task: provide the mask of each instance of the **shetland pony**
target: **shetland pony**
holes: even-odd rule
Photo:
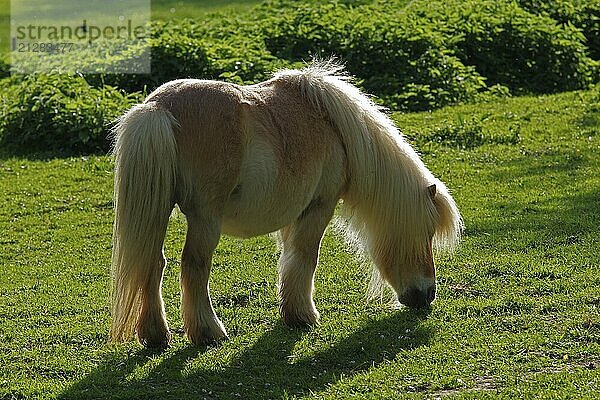
[[[320,318],[313,301],[313,281],[321,239],[340,199],[354,235],[360,237],[380,276],[394,289],[399,301],[409,307],[426,307],[435,299],[436,285],[432,248],[453,246],[458,242],[462,225],[460,214],[445,185],[431,174],[391,121],[365,94],[351,84],[339,65],[323,61],[299,70],[282,70],[268,81],[250,86],[195,79],[176,80],[162,85],[121,117],[114,130],[115,184],[115,213],[112,266],[112,341],[124,341],[135,335],[147,347],[166,347],[171,339],[160,288],[166,261],[162,250],[168,221],[176,203],[187,219],[187,232],[181,260],[182,316],[187,337],[196,344],[218,341],[227,337],[226,330],[213,309],[209,292],[209,277],[212,255],[222,234],[247,237],[278,231],[282,247],[278,284],[281,317],[287,325],[316,324]]]

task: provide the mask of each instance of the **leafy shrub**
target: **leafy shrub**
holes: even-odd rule
[[[406,13],[394,14],[381,4],[353,7],[343,3],[298,3],[278,2],[276,7],[284,9],[264,27],[265,41],[269,50],[279,57],[294,61],[310,59],[316,57],[326,58],[333,55],[341,59],[352,74],[358,77],[366,90],[381,97],[387,105],[396,109],[419,110],[434,108],[453,103],[472,100],[477,93],[486,87],[484,80],[472,67],[464,65],[446,45],[447,39],[442,33],[432,28],[433,23],[425,23]]]
[[[153,23],[151,28],[152,36],[149,41],[151,49],[151,74],[126,74],[86,75],[86,79],[93,85],[109,84],[130,91],[150,91],[168,81],[181,78],[218,79],[241,84],[252,84],[267,79],[278,69],[291,66],[291,64],[272,55],[267,50],[263,42],[256,32],[252,32],[254,25],[251,19],[241,20],[226,14],[213,14],[209,20],[184,19],[166,22],[160,21]]]
[[[0,55],[0,79],[6,78],[10,76],[10,63],[7,56],[5,55]]]
[[[210,69],[210,61],[206,44],[202,40],[187,36],[184,32],[160,35],[152,40],[152,83],[159,84],[176,78],[197,77],[204,77]]]
[[[245,37],[232,37],[227,40],[221,40],[209,38],[197,38],[184,31],[179,33],[165,32],[159,35],[152,43],[152,79],[160,83],[173,79],[187,77],[206,79],[222,79],[242,84],[252,84],[269,78],[276,69],[289,65],[273,56],[258,42],[254,39]]]
[[[364,86],[367,90],[379,94],[385,104],[397,110],[427,110],[457,103],[473,101],[482,90],[486,88],[485,79],[477,73],[473,67],[466,66],[456,57],[452,55],[449,51],[432,49],[425,52],[416,60],[408,61],[409,73],[402,77],[397,76],[391,79],[385,76],[374,77],[365,79]]]
[[[180,78],[220,79],[242,84],[254,83],[270,78],[272,71],[316,58],[339,57],[366,91],[377,95],[384,104],[395,109],[408,110],[431,109],[454,103],[473,101],[490,86],[501,85],[517,92],[551,92],[583,88],[598,77],[598,67],[586,55],[585,38],[573,25],[556,23],[547,12],[529,13],[510,0],[424,1],[388,0],[355,2],[351,1],[336,2],[275,0],[265,2],[250,13],[234,14],[214,14],[202,20],[186,19],[152,23],[152,73],[148,75],[86,75],[87,81],[97,86],[108,84],[130,91],[151,90],[169,80]],[[593,21],[593,8],[590,4],[590,16],[585,21]],[[561,4],[576,4],[565,0],[552,0]],[[533,4],[535,0],[519,0]]]
[[[6,79],[2,82],[2,92],[0,99],[0,144],[5,147],[24,152],[43,150],[51,150],[85,152],[106,152],[109,148],[107,137],[109,125],[127,108],[141,98],[140,93],[128,94],[109,86],[98,88],[90,87],[83,78],[65,75],[33,75],[25,77]]]
[[[335,25],[327,20],[313,31],[321,40],[315,43],[314,37],[292,39],[292,35],[297,35],[298,24],[289,23],[288,18],[303,18],[303,12],[311,19],[315,14],[333,18],[347,19],[348,15],[338,14],[338,8],[353,10],[348,6],[341,4],[309,4],[285,3],[295,8],[287,10],[280,4],[265,3],[253,13],[242,17],[225,14],[215,14],[208,20],[198,21],[191,19],[154,23],[152,29],[152,75],[86,75],[86,79],[94,85],[110,84],[130,91],[151,90],[168,80],[184,78],[219,79],[241,84],[252,84],[268,79],[276,69],[292,67],[315,56],[328,57],[332,55],[340,56],[367,91],[378,95],[386,105],[398,109],[422,110],[474,99],[475,94],[485,88],[484,79],[471,67],[464,66],[455,56],[442,45],[445,37],[430,30],[424,30],[416,36],[407,29],[388,29],[391,22],[366,19],[359,13],[353,14],[353,20],[344,22],[341,29],[334,30]],[[304,49],[296,49],[303,43],[313,43],[316,52],[303,53]],[[331,14],[315,12],[314,7],[332,10]],[[357,24],[364,27],[357,30]],[[291,30],[282,32],[285,27]]]
[[[511,90],[542,93],[584,88],[596,78],[597,66],[586,56],[585,37],[572,25],[562,25],[547,16],[531,14],[510,1],[475,0],[417,1],[388,0],[354,7],[343,3],[329,2],[325,4],[312,2],[299,4],[285,1],[270,3],[272,7],[283,7],[283,11],[265,27],[265,40],[270,51],[280,57],[295,60],[334,54],[347,62],[350,71],[362,79],[365,88],[386,98],[400,92],[399,106],[422,109],[426,103],[430,108],[473,98],[474,93],[484,88],[482,76],[486,78],[488,84],[500,84],[508,86]],[[406,97],[418,100],[415,108],[401,98]]]
[[[488,83],[507,85],[511,90],[544,93],[584,88],[592,82],[595,65],[586,55],[585,38],[577,29],[569,25],[561,25],[549,17],[528,13],[512,2],[477,0],[464,1],[450,0],[445,2],[437,2],[429,8],[429,18],[438,18],[446,23],[449,28],[454,28],[452,35],[458,39],[454,44],[459,57],[466,65],[474,65],[479,73],[488,78]]]
[[[581,30],[585,37],[589,55],[596,60],[600,60],[600,3],[596,0],[517,0],[521,7],[527,11],[535,14],[548,16],[560,23],[566,25],[570,24]]]

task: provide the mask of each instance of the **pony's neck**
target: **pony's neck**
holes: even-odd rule
[[[407,215],[420,211],[420,203],[423,202],[427,186],[435,180],[421,161],[417,154],[403,138],[395,128],[390,132],[370,129],[371,137],[371,143],[367,151],[372,154],[365,158],[365,162],[358,171],[350,171],[351,177],[349,194],[348,198],[353,206],[367,213],[372,212],[379,212],[385,209],[388,218],[393,216],[394,221]]]

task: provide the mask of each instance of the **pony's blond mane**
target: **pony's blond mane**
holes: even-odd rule
[[[374,258],[383,249],[395,248],[398,255],[407,263],[413,262],[424,253],[428,238],[433,234],[433,245],[436,250],[445,249],[452,250],[458,244],[463,225],[458,209],[446,186],[432,175],[383,109],[351,83],[342,66],[332,61],[316,62],[302,70],[284,70],[275,75],[274,80],[297,86],[314,107],[328,116],[338,130],[348,158],[350,179],[347,193],[344,197],[343,216],[348,223],[335,225],[345,227],[346,237],[355,243],[360,239],[361,247]],[[375,297],[381,294],[385,285],[375,268],[370,287],[370,294]],[[436,195],[433,202],[429,200],[427,187],[436,184]]]

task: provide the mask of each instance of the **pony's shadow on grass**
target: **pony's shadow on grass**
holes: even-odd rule
[[[257,342],[225,365],[194,367],[193,362],[208,349],[189,345],[161,357],[160,353],[144,350],[125,356],[114,356],[109,358],[95,371],[63,392],[60,398],[206,398],[210,399],[233,398],[279,398],[319,391],[336,382],[341,378],[356,375],[395,357],[399,352],[426,345],[433,335],[432,329],[423,323],[429,312],[402,309],[382,320],[372,321],[340,341],[319,347],[326,348],[305,354],[297,354],[293,349],[308,331],[299,329],[291,329],[279,323],[260,337]],[[136,371],[142,368],[148,370],[137,377]]]

